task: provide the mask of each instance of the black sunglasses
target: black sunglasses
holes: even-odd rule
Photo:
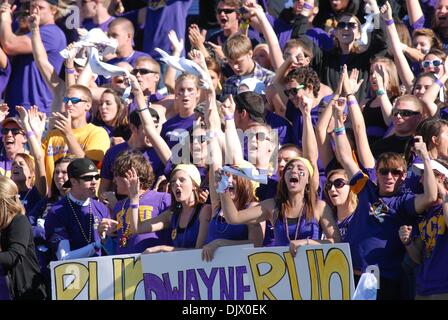
[[[93,179],[98,180],[100,179],[100,174],[95,174],[97,175],[94,175],[82,176],[77,179],[81,179],[87,182],[89,182],[93,180]]]
[[[343,187],[348,184],[348,181],[345,180],[341,178],[339,178],[332,181],[327,181],[325,184],[325,188],[326,190],[330,190],[332,187],[334,185],[336,189],[339,189]]]
[[[284,94],[288,97],[292,95],[293,96],[297,95],[297,94],[300,90],[305,88],[306,87],[302,84],[300,84],[300,85],[294,88],[292,88],[284,90]]]
[[[420,112],[404,109],[405,110],[400,110],[395,109],[392,113],[393,116],[397,116],[400,115],[402,117],[408,117],[418,115],[420,115]]]
[[[386,176],[390,173],[394,176],[398,176],[403,174],[403,171],[399,169],[395,168],[382,168],[378,169],[378,171],[381,175]]]
[[[353,30],[357,28],[357,23],[353,22],[340,22],[337,24],[337,28],[340,29],[351,29]]]
[[[145,74],[153,73],[157,74],[158,72],[144,68],[134,68],[131,72],[131,74],[135,76],[139,73],[142,75],[147,75]]]
[[[18,134],[23,134],[23,130],[22,130],[18,128],[2,128],[1,130],[1,134],[5,136],[6,135],[11,131],[14,136]]]
[[[235,9],[219,9],[218,7],[217,12],[218,15],[222,13],[223,11],[226,14],[230,14],[236,11]]]

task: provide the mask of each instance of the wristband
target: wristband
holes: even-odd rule
[[[234,115],[225,115],[224,118],[227,122],[229,120],[234,120]]]
[[[304,8],[309,10],[313,9],[313,6],[310,4],[306,2],[304,2],[303,7]]]
[[[442,82],[438,79],[436,79],[435,82],[440,88],[443,88],[444,87],[444,83]]]
[[[347,105],[350,107],[354,105],[357,105],[357,101],[355,100],[349,100],[348,102],[347,100]]]
[[[332,131],[335,133],[337,133],[345,131],[345,127],[338,127],[340,128],[336,128]]]
[[[68,74],[75,74],[76,70],[72,68],[65,68],[65,72]]]
[[[32,136],[36,136],[35,135],[34,131],[26,131],[26,135],[28,138]]]
[[[346,132],[344,127],[344,130],[336,132],[335,133],[336,136],[344,135]]]
[[[385,94],[386,92],[386,91],[382,89],[378,89],[377,91],[376,89],[376,94],[377,96],[381,96]]]
[[[141,113],[142,112],[146,110],[149,110],[149,107],[148,106],[142,109],[137,108],[137,112]]]
[[[131,204],[130,207],[132,209],[138,209],[139,208],[139,204]]]
[[[392,19],[388,20],[385,21],[385,22],[387,26],[389,26],[393,24],[394,24],[394,20]]]

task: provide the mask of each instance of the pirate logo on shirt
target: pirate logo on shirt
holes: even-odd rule
[[[369,215],[375,217],[380,223],[384,222],[384,218],[387,214],[389,210],[389,208],[380,198],[378,201],[372,204],[371,205],[369,209]]]

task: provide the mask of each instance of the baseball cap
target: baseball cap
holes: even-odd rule
[[[256,93],[250,91],[246,91],[238,94],[235,99],[236,108],[241,111],[242,110],[246,110],[252,120],[261,123],[265,123],[265,107],[264,100],[262,96]]]
[[[178,164],[172,172],[172,175],[175,171],[180,170],[182,170],[186,172],[195,183],[199,186],[201,185],[201,178],[200,173],[196,166],[192,164]]]
[[[20,129],[24,130],[24,129],[21,124],[20,120],[16,117],[9,117],[5,118],[1,123],[2,128],[3,127],[8,123],[12,122],[17,124]]]
[[[63,185],[64,188],[70,188],[71,186],[70,178],[78,178],[82,176],[87,173],[98,173],[98,170],[96,166],[93,161],[87,158],[76,158],[70,162],[67,168],[68,178],[69,178]]]

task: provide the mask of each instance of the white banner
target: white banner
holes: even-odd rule
[[[348,300],[352,297],[354,290],[354,282],[349,244],[343,244],[307,246],[299,249],[295,258],[291,256],[288,247],[251,248],[244,246],[222,247],[217,250],[212,262],[204,262],[201,258],[201,250],[190,250],[166,253],[142,255],[142,267],[145,291],[145,299],[150,300],[261,300],[268,299],[291,300]]]
[[[51,272],[52,300],[144,300],[144,291],[142,277],[141,260],[137,258],[141,255],[137,254],[129,255],[110,256],[50,262]]]

